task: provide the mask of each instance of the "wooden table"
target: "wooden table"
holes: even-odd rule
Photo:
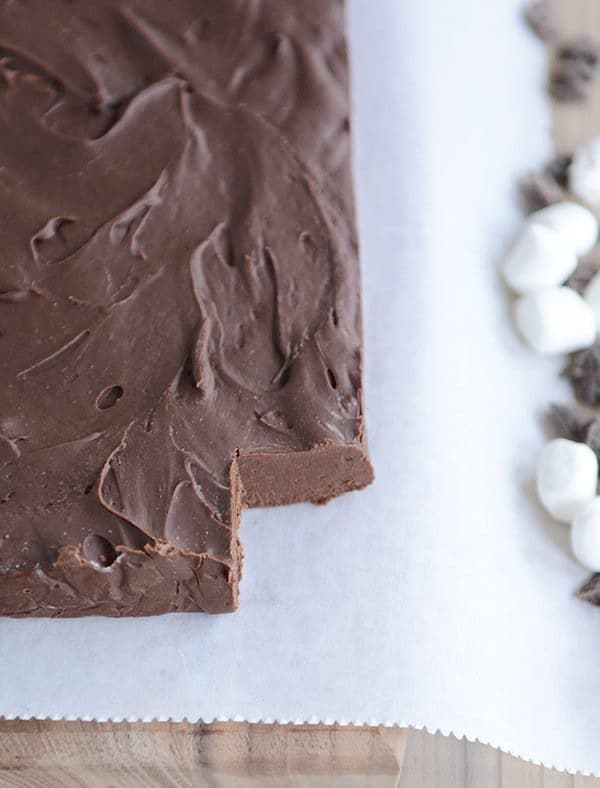
[[[600,779],[560,774],[523,762],[484,745],[410,730],[351,727],[252,725],[230,723],[206,725],[160,723],[120,724],[80,722],[0,721],[0,786],[38,788],[184,788],[200,786],[208,788],[396,788],[534,788],[600,788]]]
[[[272,787],[372,788],[486,788],[491,785],[500,788],[600,788],[600,780],[555,773],[518,760],[483,745],[399,729],[311,726],[280,726],[236,724],[104,723],[30,721],[0,721],[0,786],[29,786],[33,788],[143,788],[205,786],[212,788]],[[555,136],[557,150],[571,150],[589,135],[600,133],[600,82],[588,103],[555,108]],[[595,0],[551,0],[560,13],[563,26],[571,35],[594,29],[600,39],[600,3]]]
[[[42,788],[109,788],[145,788],[203,786],[214,788],[311,786],[327,788],[384,788],[398,783],[406,735],[398,728],[386,729],[351,727],[255,725],[229,723],[206,725],[199,724],[147,723],[143,724],[28,721],[4,721],[0,726],[0,786],[38,786]]]

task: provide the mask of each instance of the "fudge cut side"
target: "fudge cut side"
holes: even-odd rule
[[[324,503],[341,494],[367,486],[373,479],[372,468],[363,449],[356,446],[325,445],[315,447],[305,452],[272,454],[251,454],[241,456],[237,462],[244,489],[244,504],[249,507],[279,506],[304,501]]]
[[[243,554],[237,535],[242,507],[325,500],[368,484],[373,477],[365,446],[362,406],[360,286],[349,161],[347,74],[342,3],[336,0],[218,2],[214,0],[76,0],[70,3],[36,0],[0,7],[0,208],[8,220],[0,224],[0,575],[0,614],[17,616],[150,615],[175,611],[227,612],[235,609]]]

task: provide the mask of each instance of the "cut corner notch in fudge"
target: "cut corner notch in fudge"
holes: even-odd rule
[[[271,454],[259,453],[241,455],[237,461],[244,489],[244,504],[249,507],[277,506],[306,501],[322,504],[342,494],[367,487],[373,480],[373,471],[365,450],[360,446],[349,446],[329,444],[315,447],[304,452]]]
[[[76,0],[67,6],[44,2],[0,8],[0,21],[9,45],[0,72],[0,131],[10,151],[0,184],[0,203],[13,220],[1,229],[0,299],[0,614],[18,616],[148,615],[178,611],[228,612],[236,608],[243,552],[237,534],[243,507],[325,500],[368,485],[374,476],[365,447],[362,402],[360,283],[350,170],[347,75],[342,3],[337,0],[264,1],[256,13],[210,0],[108,0],[104,3]],[[65,39],[79,42],[65,57]]]

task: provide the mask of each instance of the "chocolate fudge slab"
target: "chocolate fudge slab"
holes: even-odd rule
[[[334,0],[17,0],[0,3],[0,614],[17,616],[148,615],[177,611],[227,612],[236,608],[242,553],[237,534],[242,507],[325,500],[370,483],[373,474],[365,448],[361,396],[361,330],[359,276],[350,169],[347,67],[342,1]]]

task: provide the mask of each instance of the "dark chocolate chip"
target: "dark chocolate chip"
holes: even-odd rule
[[[551,74],[549,88],[551,94],[557,101],[579,101],[586,97],[586,83],[594,79],[598,68],[600,51],[596,43],[585,37],[581,37],[572,41],[562,44],[558,49]]]
[[[576,64],[582,68],[582,73],[589,75],[588,78],[592,78],[600,59],[600,47],[593,41],[585,36],[563,44],[559,47],[556,58],[562,61]]]
[[[521,196],[524,210],[528,213],[533,212],[566,199],[566,191],[568,187],[569,168],[572,162],[572,154],[560,154],[553,159],[540,171],[528,174],[520,183]]]
[[[593,277],[597,274],[600,269],[600,262],[596,261],[587,261],[579,265],[574,273],[567,281],[567,286],[582,294]]]
[[[600,457],[600,417],[596,417],[590,421],[585,431],[585,443]]]
[[[549,414],[549,418],[554,431],[557,433],[557,437],[561,437],[578,442],[584,441],[586,436],[588,426],[588,422],[572,407],[553,404],[550,409]]]
[[[561,153],[554,157],[546,166],[544,170],[550,176],[561,186],[566,189],[568,187],[569,175],[569,171],[573,161],[573,154],[567,153]]]
[[[600,405],[600,343],[590,348],[579,352],[573,355],[565,372],[566,377],[572,382],[577,398],[588,405]]]
[[[578,597],[596,606],[600,606],[600,573],[597,573],[590,576],[577,592]]]
[[[541,40],[545,42],[553,41],[558,37],[559,29],[558,22],[554,13],[547,0],[533,0],[527,4],[524,10],[524,17],[525,21],[533,33]]]
[[[550,176],[543,172],[529,174],[521,180],[520,185],[521,200],[524,211],[528,214],[542,209],[551,205],[562,201],[565,196],[564,191],[560,185]]]
[[[569,65],[559,64],[554,67],[551,72],[548,88],[549,93],[554,100],[562,103],[583,101],[586,98],[585,85],[586,80],[582,79],[578,72]]]

